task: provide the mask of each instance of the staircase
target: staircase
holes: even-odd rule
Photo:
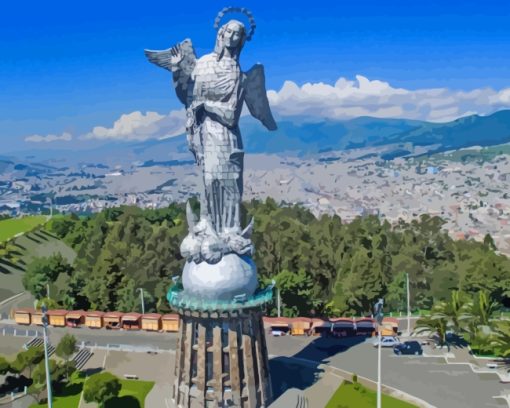
[[[43,347],[44,342],[42,338],[40,337],[34,337],[28,342],[24,345],[25,349],[27,349],[37,347]],[[48,357],[50,357],[55,352],[55,348],[52,344],[48,344]]]
[[[75,362],[75,366],[77,370],[81,370],[83,367],[91,357],[93,353],[91,353],[88,349],[84,348],[80,349],[78,353],[74,356],[73,361]]]

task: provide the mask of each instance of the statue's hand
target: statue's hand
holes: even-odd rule
[[[183,54],[181,48],[181,44],[178,44],[173,47],[169,49],[171,55],[170,58],[170,62],[172,65],[176,65],[180,63],[181,62],[183,58]]]

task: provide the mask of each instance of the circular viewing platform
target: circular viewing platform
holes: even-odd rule
[[[241,295],[234,296],[231,301],[219,300],[212,300],[199,298],[190,294],[185,291],[181,284],[176,284],[167,292],[167,299],[171,307],[176,310],[182,312],[187,311],[210,312],[230,312],[241,311],[244,309],[250,309],[262,306],[272,300],[274,283],[265,288],[257,289],[252,295],[248,297]]]

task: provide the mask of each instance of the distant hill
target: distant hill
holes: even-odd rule
[[[322,120],[299,117],[288,117],[277,119],[278,129],[273,132],[267,131],[261,124],[251,117],[243,117],[241,121],[241,131],[243,135],[244,148],[247,153],[296,154],[300,155],[355,148],[382,146],[389,146],[383,157],[388,159],[409,154],[412,146],[430,146],[433,153],[477,145],[486,146],[502,144],[510,142],[510,110],[503,110],[488,116],[471,115],[448,123],[437,123],[400,119],[384,119],[364,117],[344,121]],[[135,143],[111,142],[93,149],[80,151],[72,154],[63,150],[30,151],[18,152],[17,157],[32,162],[36,160],[44,161],[58,168],[74,163],[87,163],[88,165],[102,163],[110,166],[132,164],[149,166],[164,163],[170,165],[189,162],[191,155],[187,148],[185,134],[175,137],[159,140],[149,140]],[[0,167],[4,168],[13,164],[6,161]],[[395,148],[396,144],[407,145]]]

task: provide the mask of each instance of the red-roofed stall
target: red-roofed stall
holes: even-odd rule
[[[119,312],[108,312],[103,315],[103,319],[104,327],[107,329],[120,329],[121,327],[121,319],[123,315],[123,313]]]
[[[103,327],[103,320],[104,312],[98,311],[90,311],[85,313],[85,325],[90,328],[96,328],[98,329]]]
[[[351,318],[333,318],[329,320],[332,324],[332,332],[333,336],[338,337],[345,337],[356,336],[355,320]]]
[[[142,315],[141,322],[141,327],[143,330],[152,331],[157,331],[161,330],[162,325],[161,322],[162,315],[157,313],[148,313],[150,314],[146,314]]]
[[[376,328],[376,324],[374,319],[370,318],[360,318],[355,320],[356,326],[356,333],[357,335],[368,336],[372,336],[375,334]]]
[[[18,309],[14,311],[14,319],[17,324],[24,325],[30,325],[31,323],[31,316],[35,311],[35,309],[31,308],[21,308],[23,309]]]
[[[65,327],[66,325],[66,316],[69,312],[66,310],[61,309],[57,309],[55,310],[48,310],[47,314],[48,318],[48,321],[49,325],[56,327]]]
[[[65,317],[66,325],[69,327],[78,327],[82,325],[85,321],[85,314],[86,312],[82,310],[77,310],[79,311],[69,311]]]
[[[162,325],[162,329],[163,331],[172,332],[177,332],[179,329],[179,315],[177,314],[164,314],[161,319]]]
[[[121,318],[121,326],[123,329],[130,330],[139,330],[141,327],[141,319],[142,315],[140,313],[136,313],[132,312],[133,313],[128,313],[124,314]]]

